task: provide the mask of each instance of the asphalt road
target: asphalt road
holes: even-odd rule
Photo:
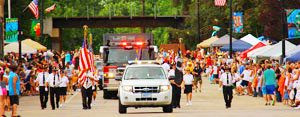
[[[204,82],[203,91],[200,93],[193,93],[193,100],[192,98],[193,105],[189,106],[186,106],[186,98],[184,94],[182,94],[181,107],[180,109],[175,109],[173,113],[163,113],[161,108],[141,108],[137,109],[133,108],[129,108],[127,114],[118,114],[118,100],[114,99],[110,100],[104,100],[102,97],[102,91],[98,91],[98,96],[95,104],[93,105],[91,110],[82,110],[81,99],[81,95],[79,91],[73,96],[69,95],[66,104],[64,104],[62,108],[55,110],[51,110],[49,101],[48,104],[48,108],[44,110],[40,110],[39,97],[37,96],[29,96],[21,97],[20,104],[18,112],[21,116],[26,117],[93,117],[120,117],[159,117],[184,117],[182,116],[197,117],[201,116],[204,117],[252,117],[256,116],[265,117],[291,117],[300,115],[300,110],[295,110],[290,107],[282,105],[281,103],[278,103],[274,106],[265,106],[263,98],[257,98],[246,96],[234,96],[232,106],[232,108],[228,109],[225,108],[225,104],[223,100],[221,91],[218,90],[218,86],[210,84],[205,78]],[[10,115],[10,112],[5,114]]]

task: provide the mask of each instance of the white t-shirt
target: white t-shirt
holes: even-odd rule
[[[250,77],[251,74],[251,71],[249,70],[244,70],[242,73],[244,77],[243,76],[243,80],[248,81],[252,80],[251,79],[251,75]]]
[[[60,85],[58,86],[63,87],[67,87],[67,85],[69,82],[68,78],[65,76],[63,77],[62,77],[60,81]]]
[[[191,74],[186,74],[183,76],[183,80],[185,83],[185,85],[192,85],[194,80],[193,75]]]
[[[218,67],[217,66],[213,66],[213,74],[218,74]]]

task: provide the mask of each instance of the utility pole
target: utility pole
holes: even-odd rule
[[[229,1],[230,13],[230,18],[229,23],[230,29],[229,33],[230,32],[229,47],[229,53],[231,60],[233,57],[232,42],[232,32],[233,28],[232,21],[233,23],[232,12],[232,0]]]
[[[197,7],[197,39],[200,43],[201,38],[200,27],[200,0],[198,0],[196,1]]]

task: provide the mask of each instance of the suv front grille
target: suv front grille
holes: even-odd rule
[[[134,87],[134,88],[133,92],[136,93],[159,93],[160,89],[159,91],[159,87]]]
[[[136,101],[157,101],[157,98],[136,98]]]

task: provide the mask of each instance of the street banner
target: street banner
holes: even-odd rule
[[[31,36],[35,37],[39,37],[41,33],[40,30],[40,20],[34,19],[33,18],[31,25],[31,29],[30,34],[31,32]]]
[[[16,18],[6,18],[6,22],[5,35],[5,42],[8,43],[17,42],[18,40],[18,19]]]
[[[291,39],[300,38],[300,9],[288,9],[290,10],[286,10],[287,16],[286,14],[287,18],[288,32],[288,38]]]
[[[241,12],[234,12],[233,15],[233,31],[236,33],[243,33],[243,13]]]

